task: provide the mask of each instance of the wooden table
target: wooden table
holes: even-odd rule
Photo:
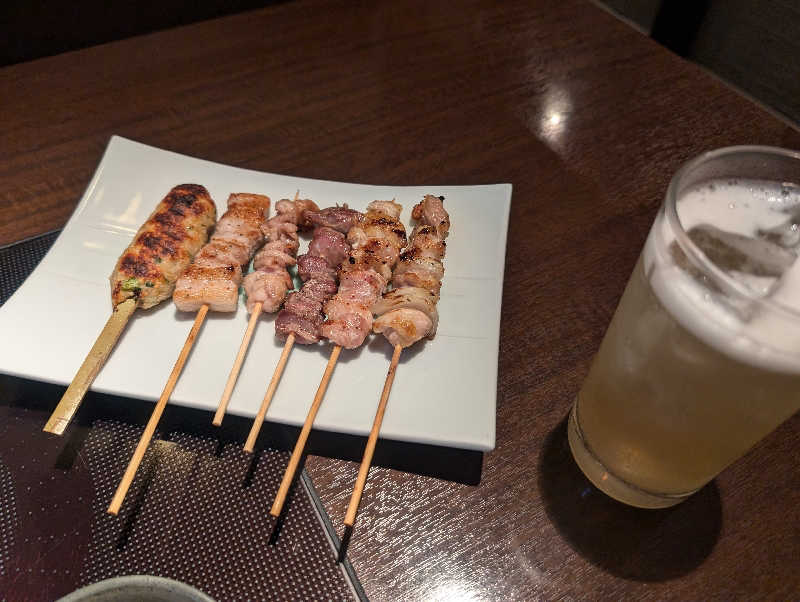
[[[317,178],[388,184],[513,182],[514,186],[506,268],[499,367],[496,449],[484,457],[482,480],[477,487],[380,468],[373,469],[348,553],[367,592],[374,600],[669,598],[681,599],[792,598],[800,591],[800,473],[797,469],[800,418],[791,419],[695,497],[673,510],[654,513],[624,508],[589,489],[572,463],[565,444],[563,421],[620,296],[671,175],[682,162],[704,150],[743,142],[800,148],[800,132],[692,64],[688,64],[593,5],[579,0],[458,3],[423,0],[398,3],[296,2],[0,69],[0,207],[0,245],[63,226],[113,134],[230,165]],[[340,524],[357,469],[354,463],[314,457],[306,465],[335,523]]]

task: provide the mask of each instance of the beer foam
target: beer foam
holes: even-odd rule
[[[800,261],[795,260],[781,273],[766,277],[762,274],[742,274],[724,265],[718,265],[728,276],[749,288],[752,295],[724,294],[708,284],[707,280],[678,265],[673,247],[677,238],[662,208],[656,219],[644,249],[645,274],[662,305],[682,326],[719,351],[740,361],[774,371],[800,373]],[[790,248],[800,217],[800,194],[797,188],[774,182],[740,180],[736,181],[711,181],[686,192],[677,202],[678,217],[685,231],[703,225],[710,225],[731,234],[764,240],[765,232],[772,232],[771,242],[778,236],[774,232],[786,233],[781,241],[789,253],[798,254],[800,247]],[[766,242],[767,251],[776,243]]]

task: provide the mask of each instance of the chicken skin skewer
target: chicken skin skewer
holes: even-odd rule
[[[389,201],[374,201],[368,205],[368,210],[362,223],[356,225],[348,231],[348,241],[353,245],[348,261],[342,264],[339,288],[336,294],[324,307],[327,318],[321,328],[322,335],[337,345],[349,349],[357,348],[363,343],[372,326],[372,305],[379,299],[389,280],[402,248],[406,242],[405,228],[399,218],[402,208],[399,204]]]
[[[445,240],[449,231],[449,218],[439,197],[428,195],[413,209],[412,216],[418,223],[412,233],[410,244],[402,254],[392,280],[393,289],[385,294],[373,307],[373,313],[378,316],[373,325],[374,332],[383,334],[393,346],[408,347],[424,337],[434,338],[438,322],[438,314],[436,307],[439,297],[444,270],[442,263],[446,248]]]
[[[436,308],[439,297],[444,269],[442,263],[446,248],[445,239],[449,235],[450,219],[443,206],[444,197],[426,195],[422,201],[412,209],[412,218],[418,222],[412,233],[409,245],[402,254],[392,279],[393,289],[385,294],[372,308],[377,317],[372,326],[374,332],[382,333],[394,347],[392,359],[362,460],[354,489],[344,520],[347,529],[353,528],[379,434],[380,428],[402,350],[425,337],[433,338],[438,324],[438,314]]]

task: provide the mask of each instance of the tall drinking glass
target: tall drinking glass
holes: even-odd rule
[[[656,508],[675,505],[695,492],[800,408],[800,232],[800,153],[772,147],[728,147],[703,154],[682,167],[675,175],[586,380],[577,397],[569,419],[569,443],[576,462],[591,481],[610,496],[633,506]]]

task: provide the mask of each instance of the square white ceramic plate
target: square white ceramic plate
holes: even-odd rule
[[[0,372],[64,385],[70,382],[111,312],[108,278],[118,258],[155,206],[174,185],[190,182],[207,186],[222,215],[229,192],[264,193],[275,201],[294,195],[295,191],[325,207],[344,202],[362,211],[371,200],[394,198],[405,207],[401,217],[409,230],[410,209],[426,193],[445,196],[452,227],[444,262],[446,270],[439,307],[440,320],[437,338],[404,350],[380,434],[383,438],[481,450],[494,448],[500,310],[511,185],[389,187],[330,182],[244,170],[165,151],[115,136],[111,140],[94,176],[70,220],[39,266],[0,310]],[[150,311],[137,310],[92,388],[97,391],[151,400],[158,399],[195,316],[177,311],[172,302],[165,302]],[[342,352],[314,426],[319,429],[362,435],[369,433],[392,351],[384,337],[372,335],[360,349]],[[170,401],[174,403],[215,411],[249,316],[242,303],[235,314],[210,313]],[[328,343],[313,347],[295,345],[266,419],[294,425],[302,425],[331,351]],[[264,316],[258,325],[228,410],[233,414],[255,416],[283,346],[274,336],[273,316]]]

